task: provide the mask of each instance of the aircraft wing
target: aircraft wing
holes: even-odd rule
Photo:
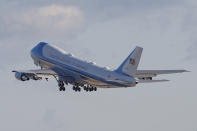
[[[189,72],[186,70],[137,70],[137,71],[135,75],[136,78],[147,78],[156,77],[157,75],[168,74],[178,73]]]
[[[29,75],[46,75],[44,76],[49,75],[47,76],[51,75],[56,76],[57,75],[59,75],[52,70],[50,69],[36,69],[34,70],[16,70],[18,71],[14,70],[11,72],[18,72]]]

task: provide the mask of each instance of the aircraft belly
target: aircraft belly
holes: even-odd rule
[[[98,88],[121,88],[119,86],[115,86],[110,84],[108,84],[104,82],[93,79],[89,78],[85,79],[87,80],[83,80],[90,85],[94,86]]]
[[[88,83],[90,83],[92,85],[107,85],[107,84],[100,81],[98,81],[93,79],[87,78],[89,79],[83,80],[86,81]]]

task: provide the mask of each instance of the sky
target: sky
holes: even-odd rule
[[[1,61],[0,68],[0,126],[0,130],[9,131],[17,130],[24,131],[41,131],[45,130],[52,131],[79,131],[83,130],[90,131],[129,131],[133,130],[138,131],[197,131],[197,125],[196,81],[197,65],[197,36],[197,2],[193,0],[107,0],[21,0],[0,0],[0,57]],[[170,82],[146,84],[139,84],[135,88],[103,89],[98,89],[98,91],[89,93],[84,92],[76,93],[68,86],[66,92],[59,92],[57,82],[52,78],[47,81],[34,81],[22,82],[15,79],[12,70],[20,70],[37,69],[30,56],[30,51],[39,41],[44,41],[57,46],[85,60],[94,61],[101,66],[108,66],[115,70],[127,56],[136,46],[140,46],[144,48],[139,67],[139,69],[185,69],[192,72],[187,73],[159,76],[159,78],[170,79]]]

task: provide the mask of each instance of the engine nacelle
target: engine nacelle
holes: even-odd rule
[[[32,75],[34,76],[30,77],[30,79],[37,80],[41,80],[43,78],[36,75]]]
[[[29,77],[22,73],[18,72],[16,72],[15,75],[16,79],[23,81],[25,81],[29,80]]]

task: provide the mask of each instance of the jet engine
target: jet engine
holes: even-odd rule
[[[37,80],[41,80],[43,78],[36,75],[32,75],[34,76],[30,77],[30,79]]]
[[[26,81],[30,79],[29,77],[22,73],[18,72],[16,72],[15,75],[16,79],[23,81]]]

